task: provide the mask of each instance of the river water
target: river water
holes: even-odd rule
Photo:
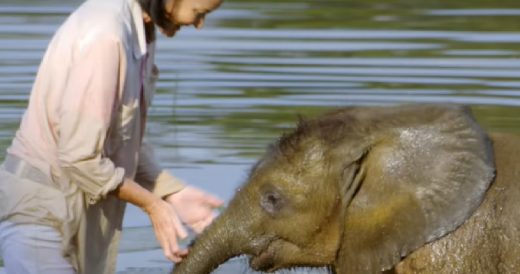
[[[227,0],[219,10],[209,15],[204,30],[184,29],[173,39],[159,38],[157,60],[161,74],[147,129],[149,141],[154,144],[161,162],[177,176],[228,201],[237,187],[243,182],[249,169],[267,145],[293,126],[299,115],[310,117],[335,107],[351,105],[385,105],[416,102],[425,103],[458,103],[472,105],[478,120],[489,130],[519,132],[520,102],[520,2],[513,0],[494,1],[490,0],[429,1],[421,0],[335,0],[313,1],[271,0]],[[56,28],[80,2],[76,1],[3,0],[0,4],[0,156],[4,155],[22,115],[38,65],[47,44]],[[158,248],[146,216],[136,208],[128,207],[118,266],[118,273],[167,273],[170,266]],[[230,262],[222,273],[246,273],[238,265],[243,259]]]

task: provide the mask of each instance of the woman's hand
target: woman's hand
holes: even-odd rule
[[[129,202],[141,208],[149,215],[158,241],[163,249],[165,256],[170,260],[174,262],[180,262],[187,254],[187,250],[180,249],[178,244],[177,237],[182,238],[187,238],[187,233],[182,224],[173,206],[139,185],[133,180],[126,178],[112,194],[116,195],[120,199]]]
[[[182,221],[197,233],[201,232],[212,222],[215,217],[213,211],[214,209],[223,205],[223,201],[196,188],[191,186],[187,186],[179,192],[169,195],[164,199],[171,204]]]
[[[180,262],[183,258],[187,255],[188,251],[179,247],[177,237],[184,240],[188,235],[173,207],[168,203],[163,200],[158,198],[144,207],[145,212],[149,215],[151,221],[157,238],[163,250],[165,256],[170,260],[176,263]]]

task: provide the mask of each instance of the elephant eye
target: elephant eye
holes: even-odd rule
[[[283,208],[285,204],[285,200],[283,196],[278,192],[273,190],[268,190],[263,193],[260,202],[262,207],[265,211],[271,215],[275,215],[276,214]]]

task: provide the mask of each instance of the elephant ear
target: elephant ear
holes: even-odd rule
[[[456,107],[421,106],[415,107],[385,108],[382,112],[371,109],[349,111],[349,116],[355,115],[354,122],[364,124],[363,129],[356,131],[354,124],[351,129],[350,138],[358,138],[363,146],[364,156],[359,158],[360,163],[349,163],[357,168],[362,166],[363,174],[356,192],[350,200],[345,213],[345,227],[336,267],[336,273],[378,273],[391,268],[405,256],[419,247],[452,231],[462,224],[480,204],[490,183],[494,177],[494,165],[491,147],[487,137],[476,123],[467,109]],[[349,185],[352,175],[347,172],[348,176],[340,184]],[[348,148],[338,148],[340,153]],[[346,186],[339,189],[351,189]]]

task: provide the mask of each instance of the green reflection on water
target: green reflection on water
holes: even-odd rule
[[[428,29],[443,30],[452,30],[456,28],[460,30],[485,31],[517,31],[520,26],[518,16],[489,15],[483,16],[448,16],[430,11],[452,9],[459,10],[516,9],[520,7],[517,0],[506,0],[502,1],[486,0],[449,1],[445,0],[432,1],[396,0],[383,1],[377,0],[351,1],[347,0],[317,1],[281,1],[271,0],[263,1],[261,6],[257,0],[247,0],[243,1],[227,1],[232,6],[247,7],[248,3],[270,17],[256,20],[246,19],[229,21],[227,26],[240,27],[276,28],[344,28],[391,29],[411,29],[424,30]]]
[[[520,108],[516,107],[508,107],[486,106],[476,106],[472,108],[473,113],[481,125],[489,131],[493,132],[497,132],[520,133]]]

